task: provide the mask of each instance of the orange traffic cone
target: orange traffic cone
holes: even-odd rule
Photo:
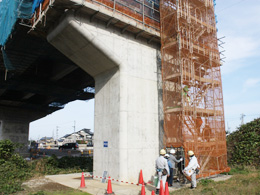
[[[156,192],[152,191],[151,195],[155,195],[155,193]]]
[[[82,171],[81,181],[80,188],[85,188],[85,184],[84,173]]]
[[[165,195],[169,195],[168,182],[166,182],[165,185]]]
[[[164,193],[163,182],[164,181],[160,180],[160,188],[159,195],[166,195]]]
[[[112,189],[111,180],[109,176],[108,183],[107,190],[105,194],[105,195],[114,194],[112,191]]]
[[[146,194],[145,189],[144,183],[143,185],[142,183],[141,194],[141,195],[145,195]]]
[[[143,178],[142,170],[141,169],[139,176],[139,184],[143,184],[144,183]]]

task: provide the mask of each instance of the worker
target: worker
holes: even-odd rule
[[[188,96],[189,88],[190,87],[186,86],[183,88],[182,94],[184,98],[184,101],[188,106],[191,100],[189,94]]]
[[[169,154],[165,154],[165,158],[167,161],[170,173],[170,176],[168,177],[167,178],[168,186],[170,186],[169,181],[171,176],[174,176],[173,175],[173,167],[171,161],[169,159],[170,155],[169,157]]]
[[[158,176],[158,182],[156,190],[156,194],[159,194],[160,186],[161,179],[163,182],[163,188],[165,188],[165,184],[167,177],[168,175],[169,177],[169,169],[167,161],[164,157],[166,153],[167,152],[163,149],[160,150],[160,155],[156,160],[156,169]]]
[[[176,166],[175,164],[180,162],[183,161],[183,158],[181,158],[178,160],[176,159],[175,154],[176,153],[175,149],[171,149],[170,152],[169,159],[172,165],[172,175],[171,173],[168,179],[168,185],[171,186],[172,186],[173,181],[173,177],[176,173]]]
[[[194,152],[190,150],[189,152],[188,150],[189,162],[189,163],[187,167],[185,167],[184,172],[190,171],[190,170],[192,171],[191,178],[191,189],[192,189],[196,188],[197,184],[196,186],[196,169],[200,168],[199,164],[198,163],[197,159],[194,154]]]

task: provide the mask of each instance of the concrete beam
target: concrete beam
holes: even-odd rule
[[[127,29],[130,25],[131,24],[129,24],[125,25],[125,27],[121,30],[121,34],[123,34]]]
[[[143,30],[142,30],[138,32],[135,37],[136,39],[145,31]]]
[[[96,11],[90,18],[90,22],[92,22],[94,18],[98,15],[99,11]]]
[[[77,90],[65,88],[58,86],[53,83],[49,82],[51,83],[42,84],[40,83],[21,81],[18,82],[20,83],[10,82],[0,84],[0,89],[5,89],[30,93],[44,95],[49,96],[53,96],[58,98],[60,97],[61,98],[68,95],[69,94],[74,94],[78,91]]]
[[[114,18],[115,17],[111,17],[108,21],[106,25],[107,29],[108,28]]]
[[[54,67],[59,67],[55,69],[55,72],[51,73],[54,75],[49,79],[52,81],[56,81],[64,77],[72,72],[77,69],[79,68],[76,66],[66,66],[62,64],[63,65],[57,65]]]
[[[47,40],[54,46],[84,70],[89,74],[94,77],[103,72],[112,68],[116,67],[120,64],[120,60],[116,56],[116,54],[111,52],[108,48],[103,48],[103,42],[100,41],[99,37],[92,33],[87,29],[82,27],[79,22],[75,20],[73,12],[67,12],[65,18],[52,30],[50,32],[47,37]],[[82,23],[87,22],[85,18],[78,18]]]

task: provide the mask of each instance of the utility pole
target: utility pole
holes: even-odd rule
[[[76,125],[76,121],[74,121],[74,127],[73,125],[74,131],[75,134]]]
[[[227,129],[226,133],[228,134],[232,133],[230,131],[230,128],[228,122],[227,123]]]
[[[74,119],[74,127],[73,125],[74,131],[74,142],[76,142],[76,137],[75,133],[76,125],[76,121]]]
[[[56,140],[58,140],[58,134],[59,128],[60,127],[56,126]]]
[[[245,124],[244,123],[244,118],[246,115],[242,113],[240,118],[241,120],[241,125]]]

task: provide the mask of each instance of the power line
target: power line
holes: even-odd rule
[[[55,125],[64,126],[66,124],[68,124],[74,122],[75,121],[68,121],[70,122],[66,122],[58,124],[48,124],[33,126],[36,127],[49,126],[57,126]],[[70,125],[66,125],[68,126]]]
[[[217,15],[219,12],[223,12],[222,11],[232,7],[243,2],[243,1],[247,1],[246,0],[242,0],[238,2],[230,5],[224,8],[217,12]]]

